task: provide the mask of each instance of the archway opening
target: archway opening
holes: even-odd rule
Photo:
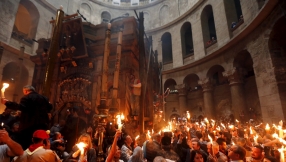
[[[191,24],[188,22],[186,22],[186,24],[185,22],[181,28],[181,38],[182,50],[183,58],[193,55],[194,55],[194,49],[193,42],[192,29]]]
[[[166,34],[165,32],[161,38],[162,44],[162,50],[163,60],[163,64],[173,63],[171,62],[173,62],[172,49],[172,38],[170,33],[168,31]]]

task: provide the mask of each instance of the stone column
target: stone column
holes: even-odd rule
[[[202,79],[198,81],[198,84],[202,86],[203,92],[204,109],[205,117],[212,118],[216,117],[215,116],[214,113],[214,109],[213,92],[213,86],[210,79],[208,78],[204,78],[206,79]]]
[[[237,119],[239,119],[239,116],[241,112],[242,111],[246,112],[246,103],[244,94],[243,79],[243,69],[234,68],[231,70],[223,72],[223,76],[228,78],[230,87],[231,94],[232,108],[234,116]]]
[[[188,110],[187,109],[187,92],[186,85],[184,84],[178,84],[180,85],[176,85],[175,87],[178,91],[179,97],[179,108],[180,112]]]

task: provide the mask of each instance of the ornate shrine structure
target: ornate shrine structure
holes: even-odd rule
[[[54,106],[53,117],[53,122],[57,123],[62,119],[67,118],[67,109],[76,106],[80,108],[80,112],[84,113],[84,108],[89,108],[98,113],[97,108],[100,103],[100,97],[102,70],[102,65],[105,43],[105,33],[108,24],[104,23],[98,25],[94,25],[90,23],[82,22],[81,18],[75,17],[65,20],[62,25],[62,31],[59,39],[59,50],[57,54],[56,62],[54,62],[54,68],[49,97],[50,101]],[[126,116],[133,116],[130,112],[130,85],[129,76],[133,75],[146,85],[146,89],[141,91],[141,100],[144,99],[144,106],[139,108],[144,110],[144,122],[153,121],[153,91],[160,92],[159,67],[157,57],[152,51],[149,41],[145,38],[145,52],[144,61],[145,65],[142,67],[139,66],[139,38],[139,34],[138,23],[134,17],[124,17],[111,23],[111,28],[110,51],[108,62],[107,100],[107,104],[110,108],[112,93],[115,89],[113,86],[114,80],[114,72],[116,69],[116,61],[118,61],[117,48],[118,45],[117,40],[121,28],[122,31],[122,38],[120,64],[117,94],[118,111]],[[35,70],[32,84],[40,94],[43,92],[44,80],[46,73],[46,64],[48,57],[48,51],[51,39],[38,39],[39,46],[36,56],[32,56],[31,59],[35,64]]]

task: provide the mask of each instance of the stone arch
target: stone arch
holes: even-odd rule
[[[160,21],[161,26],[162,26],[168,23],[169,19],[169,6],[167,5],[163,5],[160,9],[159,15]]]
[[[259,117],[261,113],[261,108],[259,100],[258,91],[256,82],[255,75],[253,68],[253,62],[252,58],[250,54],[247,50],[242,50],[234,57],[233,66],[237,71],[238,75],[240,75],[242,82],[242,90],[243,94],[242,94],[245,101],[245,108],[241,109],[242,113],[241,114],[243,113],[244,119],[240,119],[243,120],[254,119],[259,118]]]
[[[87,19],[85,20],[90,22],[91,20],[91,9],[90,5],[86,3],[82,3],[80,6],[80,11],[82,15]]]
[[[163,64],[167,64],[173,62],[172,49],[172,38],[170,33],[168,32],[167,32],[163,34],[161,38],[162,44],[162,52],[163,60]]]
[[[167,79],[164,84],[164,91],[168,88],[171,90],[175,90],[175,85],[177,85],[176,81],[173,79]]]
[[[101,22],[108,23],[109,23],[111,19],[111,15],[110,14],[108,11],[103,11],[101,14]]]
[[[14,96],[12,95],[17,94],[18,96],[18,97],[14,99],[19,99],[23,94],[21,86],[22,87],[23,87],[28,84],[29,77],[29,73],[26,67],[23,65],[20,66],[19,63],[15,62],[10,62],[4,66],[3,71],[2,83],[9,83],[9,88],[6,89],[5,93],[5,97],[11,100],[12,100]],[[18,83],[18,88],[17,86]]]
[[[285,71],[286,67],[286,45],[285,47],[286,41],[285,35],[286,33],[285,28],[286,24],[285,17],[282,17],[276,21],[273,27],[269,37],[268,46],[270,54],[270,55],[274,69],[275,74],[274,74],[277,84],[281,103],[284,115],[285,117],[286,111],[286,84],[285,79],[286,81],[286,75]]]
[[[193,55],[194,55],[194,50],[193,39],[191,23],[189,22],[185,22],[181,28],[181,38],[182,52],[183,58]]]
[[[220,65],[215,65],[213,66],[209,69],[207,73],[207,77],[210,79],[214,86],[215,85],[221,85],[227,83],[227,79],[224,77],[223,76],[223,72],[226,70]]]
[[[217,36],[215,27],[215,23],[214,19],[213,10],[211,5],[206,5],[208,6],[205,6],[201,14],[201,21],[203,36],[203,40],[205,44],[214,37],[215,41],[217,38]]]
[[[193,91],[199,89],[199,87],[200,87],[198,83],[199,79],[198,75],[194,74],[190,74],[188,75],[184,78],[183,83],[187,85],[186,86],[188,89],[188,91]]]
[[[239,21],[240,17],[242,14],[242,12],[240,0],[224,0],[225,12],[227,19],[227,23],[230,28],[232,23],[233,22],[237,23]]]
[[[16,16],[13,29],[12,36],[15,39],[17,39],[28,45],[32,45],[33,43],[32,39],[34,39],[36,35],[40,16],[39,13],[38,9],[36,7],[31,1],[27,0],[21,0],[19,4],[18,10]]]
[[[249,77],[254,76],[253,63],[253,62],[252,58],[250,54],[247,50],[244,50],[240,52],[235,56],[233,63],[233,67],[237,68],[238,69],[243,69],[244,71],[245,77]]]

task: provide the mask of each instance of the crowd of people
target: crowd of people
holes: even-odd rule
[[[247,122],[242,122],[234,119],[228,120],[209,120],[206,118],[189,119],[185,118],[175,119],[168,123],[162,122],[146,129],[145,133],[138,135],[131,134],[127,122],[120,130],[115,123],[110,123],[106,126],[96,127],[90,127],[90,125],[85,125],[84,131],[74,131],[69,127],[79,125],[78,121],[73,118],[62,120],[51,127],[49,126],[51,106],[45,97],[35,92],[35,89],[31,86],[25,86],[23,89],[24,96],[19,103],[9,101],[2,97],[1,102],[6,105],[6,109],[0,116],[1,127],[0,132],[0,161],[3,162],[57,162],[61,161],[68,162],[92,162],[96,161],[117,162],[162,162],[167,161],[184,162],[284,162],[284,146],[286,143],[283,128],[284,126],[282,121],[276,126],[271,127],[263,123],[257,123],[251,119]],[[75,117],[77,108],[73,108],[71,114]],[[65,137],[69,135],[73,138]]]

